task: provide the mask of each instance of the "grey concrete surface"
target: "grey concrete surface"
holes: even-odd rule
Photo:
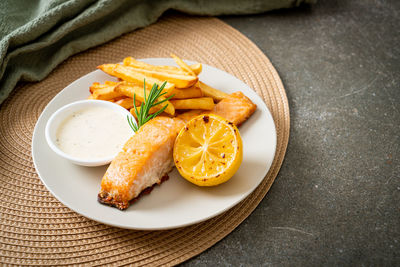
[[[350,266],[400,266],[400,44],[400,0],[389,1],[379,0],[337,1],[321,0],[314,6],[247,16],[226,16],[221,18],[253,41],[270,59],[282,78],[289,101],[291,113],[291,129],[289,145],[281,171],[268,194],[252,214],[234,231],[214,246],[183,264],[183,266]]]

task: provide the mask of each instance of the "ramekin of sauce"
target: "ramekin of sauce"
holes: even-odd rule
[[[134,133],[128,123],[127,116],[132,117],[130,112],[118,105],[111,102],[98,100],[82,100],[64,106],[55,112],[50,118],[47,123],[45,131],[46,139],[48,144],[53,151],[60,156],[76,164],[86,166],[99,166],[109,164],[122,148],[125,143]]]

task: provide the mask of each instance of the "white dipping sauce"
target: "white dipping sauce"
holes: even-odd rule
[[[71,156],[83,159],[95,159],[109,157],[115,155],[120,151],[126,141],[132,136],[133,132],[129,125],[125,116],[114,110],[102,107],[88,107],[75,112],[63,121],[57,131],[56,136],[56,144],[63,152]]]

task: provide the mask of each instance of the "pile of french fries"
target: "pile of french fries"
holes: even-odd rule
[[[175,116],[176,110],[212,110],[215,104],[229,95],[209,86],[200,81],[198,77],[202,70],[202,65],[199,63],[188,66],[182,59],[171,53],[171,55],[178,67],[172,66],[157,66],[138,61],[131,57],[128,57],[123,60],[123,64],[105,64],[97,67],[101,70],[110,75],[118,78],[118,82],[111,81],[107,81],[103,84],[94,82],[90,88],[90,94],[89,99],[105,100],[113,102],[129,110],[135,116],[133,100],[135,94],[136,105],[139,110],[144,100],[144,85],[146,89],[146,95],[148,95],[154,83],[160,86],[166,81],[166,84],[162,92],[167,92],[157,100],[161,101],[167,97],[172,96],[171,100],[164,102],[168,105],[164,112],[171,116]],[[150,113],[156,112],[165,105],[157,105],[150,109]]]

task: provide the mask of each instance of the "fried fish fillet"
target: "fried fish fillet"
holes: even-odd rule
[[[230,121],[238,126],[248,119],[255,111],[257,107],[249,98],[245,96],[242,92],[238,91],[231,94],[227,97],[223,99],[214,106],[212,110],[208,111],[198,110],[191,110],[187,112],[181,114],[177,116],[179,118],[186,122],[188,122],[192,118],[198,115],[203,114],[213,114],[218,115]]]
[[[98,195],[98,199],[101,203],[116,207],[122,210],[128,208],[131,200],[136,198],[145,189],[162,182],[162,178],[170,171],[174,165],[172,154],[174,141],[181,128],[185,125],[181,119],[158,116],[142,126],[139,131],[126,142],[122,150],[111,163],[102,179],[101,186],[101,190]]]

